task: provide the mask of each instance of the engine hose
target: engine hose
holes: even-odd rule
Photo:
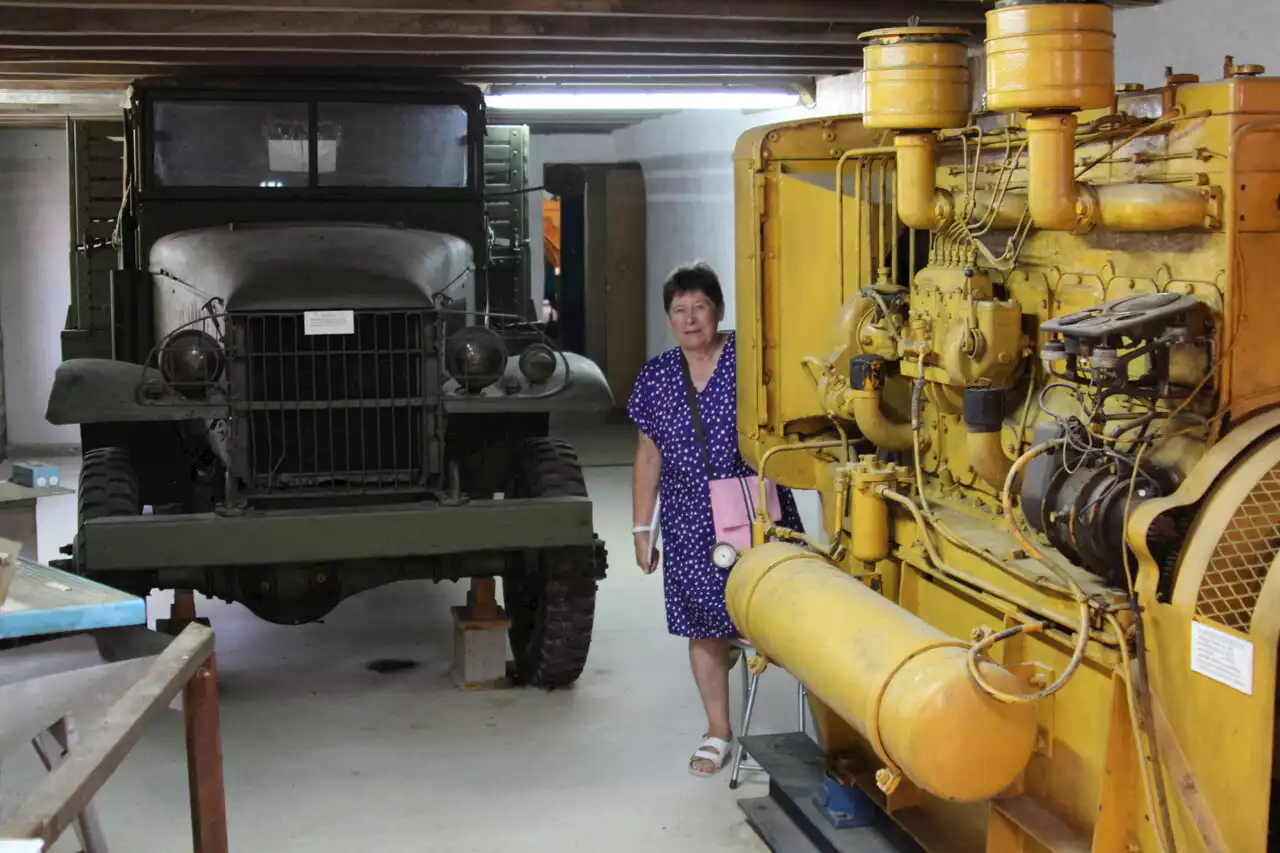
[[[1020,625],[991,634],[973,645],[970,650],[968,661],[970,675],[977,686],[998,701],[1008,704],[1025,704],[1050,696],[1065,686],[1083,661],[1089,640],[1091,615],[1089,602],[1083,591],[1069,573],[1050,562],[1022,531],[1013,512],[1012,499],[1013,486],[1019,474],[1031,460],[1053,448],[1064,444],[1066,440],[1058,439],[1033,447],[1016,460],[1010,470],[1002,491],[1002,503],[1010,530],[1026,551],[1062,580],[1078,604],[1080,617],[1077,642],[1068,666],[1054,683],[1035,693],[1029,694],[1008,694],[989,684],[984,678],[978,665],[980,657],[997,643],[1023,633],[1035,633],[1044,630],[1046,623],[1042,622]]]

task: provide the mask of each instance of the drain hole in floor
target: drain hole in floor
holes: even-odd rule
[[[418,667],[419,663],[411,660],[390,658],[373,660],[366,665],[368,669],[378,673],[384,674],[400,672]]]

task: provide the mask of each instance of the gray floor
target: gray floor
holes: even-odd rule
[[[644,577],[630,563],[630,469],[615,465],[589,469],[589,486],[598,503],[597,524],[612,553],[610,577],[602,584],[588,673],[574,689],[549,694],[528,689],[466,694],[455,689],[447,673],[450,650],[448,608],[463,596],[457,586],[408,583],[373,591],[345,602],[321,624],[290,628],[264,624],[238,605],[202,604],[217,631],[229,824],[233,851],[423,850],[444,851],[671,851],[764,850],[734,804],[738,796],[759,796],[765,781],[756,778],[735,793],[727,788],[727,772],[709,781],[687,775],[686,760],[704,728],[688,669],[684,644],[665,633],[660,576]],[[154,726],[99,797],[103,822],[114,850],[141,853],[190,849],[180,714],[168,712]],[[795,730],[795,681],[773,669],[764,678],[755,732]],[[74,497],[43,500],[40,510],[41,559],[51,559],[74,531]],[[0,807],[29,788],[39,772],[34,753],[24,751],[5,763]],[[419,665],[396,674],[376,674],[365,665],[379,658],[405,658]],[[159,594],[150,601],[151,618],[163,615],[168,603]],[[55,850],[77,850],[69,832]],[[620,454],[591,451],[608,466]]]

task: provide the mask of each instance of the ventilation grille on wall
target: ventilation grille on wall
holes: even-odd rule
[[[1203,578],[1197,604],[1197,614],[1248,634],[1253,613],[1272,561],[1280,548],[1280,464],[1261,477],[1236,511],[1220,540]]]

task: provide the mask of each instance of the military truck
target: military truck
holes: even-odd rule
[[[69,553],[76,572],[143,595],[154,588],[192,590],[242,604],[263,619],[289,625],[317,621],[348,596],[399,580],[501,578],[518,678],[543,687],[563,686],[579,677],[589,648],[596,591],[606,567],[580,465],[571,446],[548,436],[552,413],[600,411],[613,405],[607,383],[595,363],[552,346],[532,320],[523,223],[527,127],[487,127],[483,95],[472,85],[410,77],[368,79],[300,74],[294,77],[147,79],[132,85],[123,122],[119,209],[107,220],[86,216],[79,258],[113,252],[115,270],[79,275],[47,412],[50,423],[80,425],[83,450],[78,533]],[[81,152],[73,137],[73,163],[101,161],[102,145]]]

